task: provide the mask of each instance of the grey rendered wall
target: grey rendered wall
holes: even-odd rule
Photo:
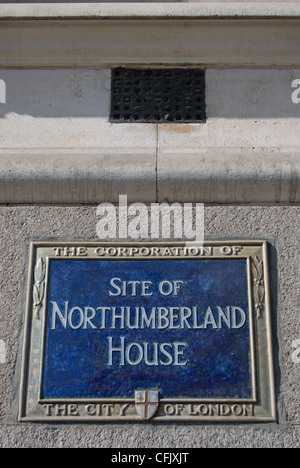
[[[0,250],[1,260],[0,283],[1,292],[0,303],[0,338],[5,344],[6,352],[1,354],[0,373],[0,447],[154,447],[178,448],[211,447],[299,447],[300,433],[299,387],[300,367],[295,358],[293,343],[300,338],[299,307],[300,294],[298,284],[300,259],[298,246],[300,222],[298,206],[205,206],[205,231],[208,238],[268,239],[270,243],[270,255],[272,310],[278,417],[278,423],[249,425],[229,424],[225,425],[211,424],[168,424],[160,425],[152,423],[123,425],[119,424],[97,425],[30,424],[17,422],[21,351],[25,302],[26,271],[28,256],[28,240],[33,239],[74,239],[88,241],[96,238],[95,232],[97,219],[95,206],[0,206]]]

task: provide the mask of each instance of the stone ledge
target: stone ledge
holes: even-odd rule
[[[236,3],[238,2],[226,3],[148,3],[117,3],[86,3],[84,4],[72,3],[50,4],[52,3],[34,4],[27,3],[21,4],[1,4],[0,16],[0,20],[19,19],[17,20],[34,19],[107,19],[190,19],[215,18],[225,19],[230,18],[243,18],[247,19],[254,18],[300,18],[300,4],[297,2],[277,3],[257,2]]]
[[[300,203],[300,148],[281,149],[271,148],[257,148],[253,149],[247,148],[236,149],[228,148],[209,148],[192,150],[184,154],[166,151],[160,153],[158,159],[158,197],[160,201],[178,202],[183,200],[189,202],[199,202],[212,204],[253,203]]]
[[[190,150],[184,149],[172,152],[148,152],[140,153],[128,151],[121,154],[100,151],[37,150],[1,151],[0,164],[0,204],[96,204],[102,202],[118,203],[120,195],[128,195],[128,202],[140,202],[147,203],[168,201],[173,202],[235,203],[292,203],[300,203],[300,148],[281,149],[259,148],[231,149],[205,148],[201,150]]]
[[[118,154],[111,152],[91,151],[72,151],[49,149],[47,150],[29,150],[9,151],[1,150],[0,161],[0,203],[22,204],[26,203],[47,204],[92,204],[102,201],[119,202],[119,194],[127,194],[129,200],[146,202],[156,197],[156,153],[149,151],[139,155],[133,152]]]

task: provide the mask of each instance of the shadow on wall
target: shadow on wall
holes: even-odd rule
[[[11,113],[42,118],[89,118],[94,117],[109,120],[110,108],[111,69],[72,69],[42,70],[34,69],[32,70],[0,70],[0,81],[5,89],[5,93],[0,100],[0,119]],[[285,118],[300,119],[300,70],[230,69],[211,69],[206,71],[206,100],[207,118],[246,119],[272,119]]]
[[[6,101],[5,105],[0,105],[0,118],[5,118],[6,114],[13,113],[20,115],[29,115],[33,117],[46,118],[55,118],[68,117],[72,118],[108,117],[110,105],[110,83],[111,71],[106,69],[101,71],[97,70],[82,70],[68,69],[66,70],[0,70],[0,79],[5,83],[6,91]]]
[[[279,118],[284,119],[291,118],[296,119],[300,118],[300,80],[300,70],[262,69],[241,69],[231,70],[225,69],[223,70],[208,70],[206,74],[206,87],[208,116],[232,119],[240,118],[241,119],[275,119]]]

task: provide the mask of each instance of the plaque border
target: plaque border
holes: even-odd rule
[[[46,333],[46,314],[44,308],[47,302],[49,266],[51,259],[77,260],[81,259],[130,260],[154,260],[203,259],[247,259],[251,362],[252,376],[252,398],[248,399],[222,398],[168,398],[160,400],[160,406],[179,408],[195,405],[202,408],[205,413],[196,415],[190,410],[190,414],[181,414],[181,410],[157,415],[151,422],[264,422],[276,421],[276,408],[270,298],[268,262],[268,245],[267,241],[225,240],[204,241],[203,248],[207,247],[238,246],[258,249],[263,268],[264,291],[262,300],[264,309],[263,318],[259,316],[255,317],[256,305],[254,301],[254,283],[260,280],[253,278],[252,268],[253,258],[250,254],[199,256],[179,255],[171,257],[157,256],[111,256],[81,255],[58,257],[54,255],[46,255],[38,256],[38,250],[49,250],[54,248],[115,249],[135,249],[166,248],[188,249],[193,247],[191,243],[177,242],[109,242],[43,241],[30,243],[30,263],[28,277],[25,327],[19,405],[19,421],[62,422],[142,422],[140,417],[132,411],[135,403],[134,398],[102,398],[41,399],[41,395]],[[129,415],[103,414],[92,414],[92,407],[127,405],[131,407]],[[263,342],[266,362],[262,373],[258,356],[257,341]],[[243,407],[243,414],[220,414],[220,407],[230,407],[239,411]],[[37,278],[37,264],[43,257],[45,271]],[[91,408],[90,414],[76,414],[76,406]],[[264,337],[255,324],[256,320],[263,320],[265,330]],[[41,325],[40,334],[33,332],[33,321],[39,321]],[[62,410],[52,414],[50,410],[51,406],[58,408],[71,408],[66,413]],[[49,415],[36,411],[42,406],[48,407]],[[253,405],[253,414],[248,415],[244,405]],[[29,389],[36,396],[29,406]],[[43,284],[40,290],[42,294],[35,293],[38,284]],[[261,410],[257,416],[255,409],[259,403]],[[31,365],[34,360],[40,361],[38,367]]]

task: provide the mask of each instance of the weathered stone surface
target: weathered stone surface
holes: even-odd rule
[[[109,122],[110,106],[110,69],[73,70],[32,70],[1,70],[0,77],[7,83],[7,103],[0,105],[0,178],[0,203],[96,203],[102,201],[118,201],[118,194],[124,193],[138,201],[161,201],[166,200],[203,201],[209,203],[293,203],[299,201],[299,155],[300,105],[292,102],[292,83],[299,77],[298,70],[249,70],[206,70],[206,100],[207,122],[203,124],[113,124]]]

